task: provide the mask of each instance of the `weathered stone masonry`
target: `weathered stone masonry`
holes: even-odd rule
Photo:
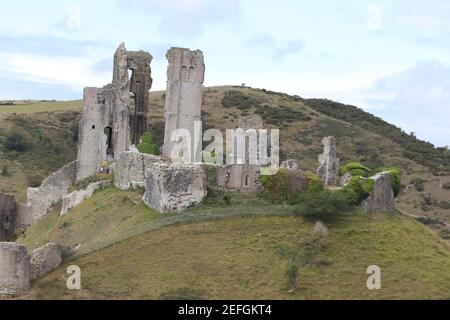
[[[10,243],[0,242],[0,295],[17,295],[22,294],[28,290],[30,286],[30,258],[28,253],[26,247],[15,243]]]
[[[9,194],[1,193],[0,191],[0,241],[8,241],[14,234],[16,226],[17,204],[14,196]]]
[[[84,107],[83,114],[79,127],[78,162],[77,180],[81,180],[99,172],[103,163],[110,161],[116,161],[124,151],[128,151],[131,145],[137,145],[142,135],[147,130],[147,118],[149,99],[149,93],[152,83],[150,64],[153,58],[149,53],[142,51],[127,51],[124,44],[120,44],[114,56],[113,82],[102,88],[84,88]],[[135,102],[133,111],[130,107],[130,97],[133,93]],[[129,80],[128,69],[132,69],[132,76]]]
[[[322,180],[326,186],[337,186],[340,167],[340,161],[337,157],[336,144],[336,138],[331,136],[323,138],[324,149],[324,153],[319,156],[319,167],[317,172],[319,176]]]
[[[204,80],[205,68],[203,55],[201,51],[192,51],[188,49],[180,48],[171,48],[168,52],[166,56],[169,62],[167,73],[167,88],[166,93],[165,116],[166,120],[163,153],[166,157],[171,158],[175,143],[172,140],[172,134],[178,129],[183,129],[189,132],[191,139],[190,143],[191,153],[191,162],[195,162],[197,154],[201,151],[202,141],[201,115],[202,101],[202,88]],[[197,122],[200,126],[196,133],[195,126]]]

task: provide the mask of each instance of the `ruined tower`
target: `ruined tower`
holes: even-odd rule
[[[336,144],[336,138],[331,136],[329,137],[325,137],[322,141],[324,148],[324,152],[319,157],[319,167],[317,171],[319,176],[326,186],[337,186],[338,182],[338,178],[340,166],[340,161],[337,157]]]
[[[147,128],[147,118],[149,98],[149,93],[152,83],[150,64],[153,58],[149,53],[142,51],[126,51],[125,44],[121,44],[114,55],[113,82],[101,88],[84,88],[84,106],[82,118],[79,127],[78,157],[77,168],[77,180],[81,180],[99,172],[103,163],[110,161],[116,161],[122,152],[127,151],[131,145],[139,143],[140,138]],[[130,103],[131,95],[135,103]],[[130,80],[128,70],[132,71]]]
[[[180,48],[171,48],[168,52],[166,56],[169,62],[167,74],[167,85],[165,111],[165,137],[163,151],[164,155],[171,158],[176,143],[172,141],[172,134],[178,129],[183,129],[190,134],[191,163],[199,159],[195,158],[201,151],[202,138],[201,121],[202,95],[202,86],[204,81],[205,67],[203,54],[200,50],[192,51],[188,49]]]

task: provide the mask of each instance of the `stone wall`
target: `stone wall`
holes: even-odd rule
[[[391,176],[389,172],[384,172],[376,175],[370,178],[375,182],[373,190],[371,196],[362,203],[366,213],[395,213],[395,202],[394,191],[391,182]]]
[[[251,193],[255,193],[260,191],[262,187],[260,181],[261,167],[253,165],[232,165],[228,166],[216,166],[217,178],[217,185],[220,187],[226,188],[230,190]]]
[[[31,255],[30,262],[30,279],[33,280],[59,267],[62,262],[61,250],[60,246],[55,244],[49,243],[44,246],[33,251]]]
[[[145,188],[146,184],[146,173],[152,164],[165,162],[161,158],[157,156],[139,153],[139,152],[128,151],[122,153],[115,165],[114,174],[114,181],[116,188],[123,190],[127,190],[131,188],[141,187]]]
[[[84,92],[84,106],[79,128],[78,161],[77,180],[81,180],[98,173],[104,163],[116,161],[124,151],[128,151],[132,144],[138,144],[141,136],[147,130],[147,119],[149,96],[149,91],[152,84],[150,64],[153,58],[149,53],[142,51],[126,51],[125,44],[121,44],[114,55],[113,82],[101,88],[86,88]],[[134,93],[135,103],[134,110],[130,108],[130,93]],[[131,79],[129,79],[128,69],[132,70]]]
[[[30,286],[30,259],[26,247],[15,243],[10,243],[0,242],[0,295],[19,295],[27,291]]]
[[[165,137],[163,149],[163,153],[166,157],[171,158],[175,143],[172,140],[172,134],[178,129],[183,129],[189,132],[191,139],[190,143],[191,155],[190,162],[195,162],[197,153],[201,152],[202,140],[201,119],[202,97],[202,88],[204,80],[205,66],[202,51],[192,51],[188,49],[178,48],[171,48],[168,52],[166,56],[169,62],[167,73],[167,84],[165,110]],[[195,123],[199,124],[200,128],[195,131]]]
[[[63,215],[83,202],[89,198],[98,190],[105,187],[112,185],[112,181],[102,181],[98,182],[89,184],[87,188],[83,190],[75,191],[67,195],[62,198],[62,204],[61,215]]]
[[[103,162],[109,160],[113,160],[112,148],[108,150],[108,139],[112,132],[112,106],[114,102],[113,91],[113,86],[107,86],[101,89],[95,88],[84,88],[84,106],[81,120],[79,124],[78,157],[77,180],[82,180],[96,174],[100,169]]]
[[[32,225],[48,214],[53,205],[59,202],[67,194],[69,189],[76,180],[77,162],[76,160],[51,175],[45,179],[39,188],[29,188],[27,191],[27,203],[19,206],[17,224],[20,227],[28,227]]]
[[[0,192],[0,241],[8,241],[14,234],[16,226],[17,206],[15,198],[13,195],[7,194]]]
[[[147,171],[146,192],[143,198],[144,202],[151,208],[160,212],[178,212],[184,209],[195,205],[201,202],[206,195],[206,176],[201,166],[186,164],[153,164]]]
[[[139,144],[140,139],[147,130],[147,115],[149,107],[149,91],[152,86],[151,70],[150,65],[153,58],[148,52],[142,51],[127,51],[127,62],[128,68],[132,70],[130,90],[134,95],[135,99],[135,108],[134,112],[130,113],[131,143],[135,145]]]
[[[340,162],[337,157],[336,144],[336,137],[326,137],[321,141],[324,145],[324,152],[319,157],[319,167],[317,172],[319,176],[322,180],[326,186],[337,186],[340,167]]]

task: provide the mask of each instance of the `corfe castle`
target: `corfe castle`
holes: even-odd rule
[[[114,56],[113,81],[102,88],[84,88],[84,107],[79,129],[78,155],[77,160],[65,166],[45,179],[40,187],[27,189],[27,203],[17,204],[13,195],[0,193],[0,241],[9,241],[17,230],[30,227],[48,214],[55,204],[62,202],[61,214],[70,214],[70,210],[94,194],[95,191],[111,183],[107,181],[92,183],[86,189],[68,193],[74,183],[105,171],[113,171],[114,185],[117,189],[145,188],[143,199],[146,205],[159,212],[177,212],[200,203],[207,193],[205,172],[201,164],[191,164],[196,162],[194,158],[184,163],[172,158],[172,151],[176,142],[172,141],[172,133],[179,129],[187,130],[192,138],[189,142],[193,158],[202,145],[202,132],[201,127],[202,107],[202,90],[205,72],[205,66],[202,52],[179,48],[171,48],[168,52],[167,86],[165,106],[165,136],[162,156],[143,154],[136,149],[141,137],[147,130],[147,116],[149,105],[149,91],[152,86],[151,69],[152,55],[143,51],[127,51],[125,45],[121,43]],[[62,261],[59,245],[50,243],[29,255],[25,247],[12,242],[0,242],[0,294],[22,294],[30,288],[30,281],[58,267]],[[241,192],[257,192],[261,189],[260,174],[263,163],[251,164],[244,161],[244,164],[221,165],[215,166],[218,187]],[[319,156],[318,174],[326,186],[337,187],[344,185],[349,181],[350,176],[339,177],[339,160],[336,155],[336,140],[332,136],[323,139],[324,153]],[[394,195],[388,172],[374,176],[375,186],[371,196],[363,203],[367,212],[393,212],[395,208]],[[263,129],[263,121],[259,116],[252,115],[239,119],[239,129]],[[281,167],[303,174],[297,160],[282,162]]]

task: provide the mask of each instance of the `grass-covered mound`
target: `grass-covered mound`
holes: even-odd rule
[[[344,216],[329,227],[328,236],[323,240],[319,250],[311,243],[314,223],[299,217],[237,217],[224,220],[172,226],[140,235],[92,255],[84,256],[68,262],[57,270],[35,282],[30,293],[26,298],[57,299],[91,298],[96,299],[161,299],[168,298],[242,299],[450,299],[450,252],[448,247],[424,226],[406,217],[381,215],[374,219],[362,214],[350,216]],[[82,291],[68,291],[65,286],[65,268],[74,263],[82,269]],[[366,286],[367,276],[366,271],[369,265],[378,265],[382,271],[382,290],[369,291]]]

